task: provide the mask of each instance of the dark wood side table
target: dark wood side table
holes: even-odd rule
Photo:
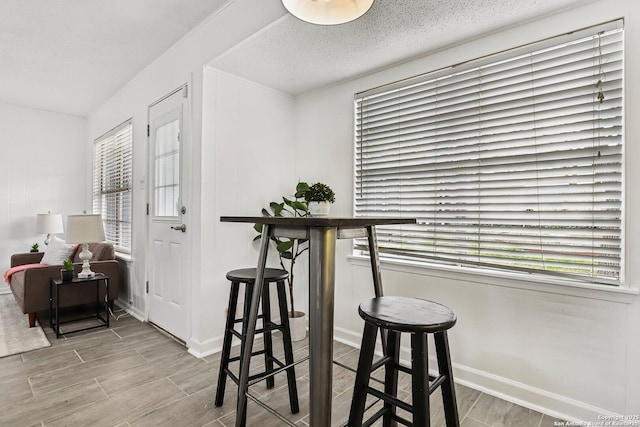
[[[94,277],[88,278],[81,278],[75,277],[70,281],[64,281],[60,279],[50,278],[49,314],[50,326],[56,334],[57,339],[61,334],[60,325],[90,319],[96,319],[100,324],[66,332],[65,334],[73,333],[103,327],[109,327],[109,311],[108,302],[106,298],[102,305],[100,302],[100,284],[102,281],[105,285],[106,291],[105,295],[109,295],[109,277],[101,273],[96,273]],[[96,301],[95,314],[78,318],[76,318],[60,322],[59,318],[61,289],[73,284],[94,285],[96,293]],[[102,317],[100,310],[101,304],[105,310],[105,317]],[[55,298],[55,316],[53,311],[54,300]]]
[[[270,236],[309,239],[309,348],[310,405],[309,426],[314,427],[325,427],[331,425],[332,378],[334,306],[335,265],[335,245],[337,239],[349,239],[366,236],[369,247],[375,297],[383,296],[375,226],[395,224],[416,224],[415,218],[317,217],[291,218],[283,217],[245,217],[221,216],[220,222],[253,223],[263,223],[262,236],[246,336],[246,345],[241,364],[238,391],[238,403],[235,427],[243,427],[247,401],[251,352],[256,329],[260,296],[262,287]]]

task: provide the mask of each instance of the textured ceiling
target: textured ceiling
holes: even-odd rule
[[[82,116],[86,116],[146,66],[228,0],[0,0],[0,102]]]
[[[589,0],[376,0],[368,13],[358,20],[338,26],[318,26],[303,22],[290,15],[285,16],[211,62],[211,66],[279,90],[296,95],[381,68],[414,57],[433,51],[451,44],[574,5],[589,2]]]
[[[89,114],[189,31],[229,0],[0,0],[0,102],[82,116]],[[342,25],[326,27],[304,23],[288,14],[215,60],[212,65],[223,70],[292,94],[299,94],[387,66],[475,36],[580,3],[586,3],[593,0],[376,0],[369,12],[356,21]],[[280,2],[280,0],[251,0],[258,2]]]

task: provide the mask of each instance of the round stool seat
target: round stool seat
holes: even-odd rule
[[[381,328],[410,333],[433,333],[446,330],[454,326],[456,322],[456,316],[451,309],[443,305],[427,300],[398,296],[382,296],[361,303],[358,310],[361,317],[366,321],[372,323]]]
[[[238,269],[230,271],[226,274],[226,278],[230,281],[245,283],[254,283],[256,275],[256,268],[246,268],[242,269]],[[269,268],[265,268],[264,277],[265,282],[274,282],[287,279],[289,274],[286,270]]]
[[[427,300],[397,296],[383,296],[363,302],[359,307],[359,314],[365,321],[364,329],[349,418],[348,426],[371,426],[381,418],[385,426],[398,424],[425,427],[431,426],[430,395],[440,387],[442,395],[442,405],[444,412],[445,424],[438,422],[437,426],[460,427],[448,340],[448,330],[456,324],[456,315],[446,306]],[[411,375],[411,405],[398,399],[398,377],[399,371]],[[411,366],[401,365],[400,358],[401,333],[411,333]],[[428,334],[432,335],[438,369],[438,376],[429,375]],[[383,402],[384,406],[364,420],[367,398],[370,394]],[[384,367],[384,391],[368,386],[375,370]],[[379,331],[382,339],[384,357],[373,364],[377,338]],[[411,414],[410,420],[397,412],[398,407]]]

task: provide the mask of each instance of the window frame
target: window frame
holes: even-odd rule
[[[536,277],[534,281],[576,284],[599,288],[603,286],[609,288],[621,289],[627,287],[625,280],[625,265],[627,261],[625,251],[625,142],[624,134],[625,117],[623,110],[621,118],[622,133],[620,170],[621,174],[620,217],[620,246],[619,250],[620,264],[620,272],[619,279],[615,283],[596,280],[583,280],[578,277],[565,277],[548,275],[543,271],[520,271],[482,265],[473,266],[469,265],[458,265],[454,262],[448,264],[425,259],[419,260],[415,258],[390,256],[381,251],[381,261],[390,265],[407,265],[412,268],[421,266],[443,271],[460,271],[465,274],[472,274],[477,273],[489,275],[498,274],[505,277],[531,278]],[[514,57],[556,45],[569,42],[558,39],[580,32],[587,32],[607,26],[620,28],[624,31],[623,20],[619,19],[562,35],[552,37],[536,42],[458,64],[378,87],[355,95],[354,104],[354,171],[353,175],[354,195],[354,214],[358,214],[356,204],[358,200],[358,128],[358,108],[357,101],[365,92],[367,96],[385,93],[415,84],[420,81],[436,79],[453,72],[461,73],[468,69],[482,66],[489,63],[505,60],[510,57]],[[359,249],[357,240],[354,245],[353,254],[353,259],[358,259],[367,251]],[[622,107],[624,110],[624,80],[622,84]],[[622,46],[622,54],[624,59],[625,53],[623,35]],[[622,70],[624,79],[624,64]]]
[[[132,251],[133,221],[133,145],[134,134],[133,117],[121,123],[94,140],[93,149],[92,196],[92,208],[94,213],[103,215],[106,241],[113,244],[116,253],[130,255]],[[128,179],[128,185],[112,191],[104,190],[105,184],[98,184],[109,179],[108,173],[104,171],[109,167],[108,163],[125,165],[128,161],[129,166],[128,170],[120,169],[120,178],[113,178],[120,184]],[[118,148],[107,154],[102,154],[100,161],[100,168],[98,168],[99,159],[97,157],[99,153],[98,144],[115,143],[116,135],[123,132],[128,132],[128,147]],[[103,206],[103,198],[110,194],[115,194],[118,200],[121,195],[128,199],[120,206],[115,208],[113,221],[104,216],[104,210],[110,206]],[[115,240],[110,239],[110,222],[114,222],[115,234],[121,237]],[[128,224],[128,234],[126,225],[123,229],[121,224]],[[116,155],[119,159],[111,158]],[[128,221],[126,215],[128,209]],[[98,170],[103,171],[100,175]],[[116,204],[120,203],[119,199]]]

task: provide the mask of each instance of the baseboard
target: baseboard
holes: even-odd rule
[[[223,342],[223,337],[221,336],[205,341],[201,341],[190,339],[187,345],[189,353],[196,357],[201,358],[206,357],[212,354],[220,352],[222,350]],[[231,346],[234,347],[240,345],[240,340],[233,336]],[[254,339],[254,343],[262,340],[262,335],[257,335]],[[274,334],[280,333],[279,331],[275,331]]]
[[[221,351],[223,342],[223,337],[222,336],[202,341],[197,340],[190,338],[187,343],[188,351],[191,354],[196,357],[201,358],[208,356],[217,352]]]
[[[143,312],[142,312],[138,309],[132,306],[128,303],[120,299],[119,299],[115,301],[116,306],[117,305],[123,309],[130,315],[138,320],[142,322],[145,322],[146,320]]]
[[[580,423],[593,422],[605,416],[622,416],[611,411],[535,387],[466,366],[454,363],[453,367],[456,382],[469,387],[499,398],[548,415],[560,419]]]
[[[335,327],[334,330],[334,340],[349,346],[360,349],[362,339],[362,335],[349,330],[343,328]]]
[[[619,417],[623,415],[573,399],[506,378],[460,364],[453,363],[455,381],[460,384],[493,396],[556,418],[582,424],[601,419],[605,416]],[[335,327],[334,332],[334,340],[356,348],[360,348],[362,335],[347,329]],[[402,346],[400,359],[405,363],[410,362],[410,348]],[[430,366],[438,366],[434,357],[430,357]]]
[[[0,295],[10,294],[11,292],[9,285],[4,282],[3,281],[0,285]]]

